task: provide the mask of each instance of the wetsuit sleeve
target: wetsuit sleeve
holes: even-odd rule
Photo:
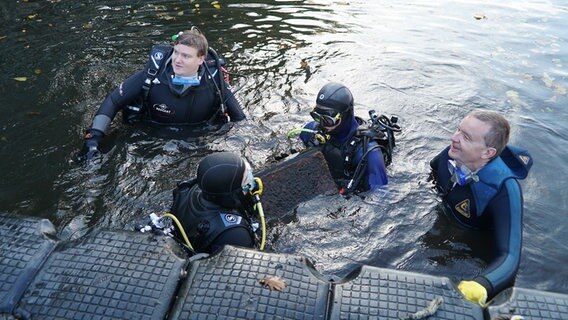
[[[92,123],[91,128],[99,131],[103,133],[106,133],[112,121],[118,112],[119,111],[137,98],[142,92],[142,87],[146,76],[144,71],[139,71],[128,78],[123,82],[112,92],[106,97],[97,111]]]
[[[314,133],[310,132],[302,131],[299,136],[300,140],[303,142],[306,147],[310,147],[314,145],[313,142]],[[302,128],[306,129],[311,130],[316,130],[318,123],[314,121],[308,123]]]
[[[522,192],[519,183],[514,179],[508,179],[503,185],[499,193],[493,199],[487,207],[485,214],[490,214],[488,223],[490,223],[492,228],[494,243],[494,255],[489,265],[482,274],[474,279],[487,289],[489,299],[507,287],[513,285],[520,261],[522,241],[522,225],[523,205]]]
[[[232,122],[233,121],[235,122],[245,120],[246,116],[243,111],[241,104],[232,91],[229,85],[224,81],[225,89],[225,97],[227,110]]]
[[[366,174],[368,178],[369,189],[373,190],[381,186],[388,184],[388,178],[384,161],[384,157],[380,148],[376,148],[369,153],[368,158],[368,163],[366,169]],[[378,146],[375,142],[369,144],[369,149]]]

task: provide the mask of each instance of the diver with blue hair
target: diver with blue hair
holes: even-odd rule
[[[432,176],[436,187],[442,197],[446,213],[462,225],[471,228],[488,231],[492,234],[493,245],[491,249],[494,254],[487,268],[472,280],[462,280],[457,287],[466,299],[484,306],[488,300],[507,287],[513,285],[519,267],[522,245],[523,196],[518,180],[526,177],[532,165],[532,158],[526,150],[507,144],[509,139],[510,125],[503,116],[495,112],[480,110],[475,110],[464,118],[451,138],[451,144],[439,154],[431,160]]]
[[[234,153],[228,152],[218,152],[204,157],[198,165],[196,177],[189,181],[180,183],[173,193],[173,202],[170,213],[174,215],[179,223],[172,234],[195,253],[212,253],[227,245],[264,249],[265,241],[265,231],[264,215],[259,197],[262,192],[262,181],[254,176],[251,167],[246,160]]]
[[[394,132],[400,131],[396,117],[389,119],[384,116],[377,116],[376,112],[370,111],[371,125],[366,128],[364,120],[354,115],[354,99],[350,90],[341,83],[331,82],[323,86],[318,93],[315,108],[309,113],[314,121],[309,122],[301,129],[300,138],[306,147],[319,147],[324,155],[332,176],[343,195],[356,190],[361,191],[373,190],[389,183],[386,168],[392,160],[392,149],[394,145]]]
[[[240,121],[246,118],[240,103],[235,97],[227,81],[224,60],[209,46],[206,38],[196,27],[172,36],[173,44],[157,45],[152,48],[145,69],[137,72],[124,81],[104,99],[93,119],[90,127],[84,137],[84,145],[77,158],[78,161],[87,160],[100,155],[99,146],[117,113],[122,110],[123,120],[129,124],[141,122],[146,124],[175,126],[225,123],[229,121]]]

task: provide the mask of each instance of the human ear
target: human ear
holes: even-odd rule
[[[491,159],[495,157],[497,151],[496,149],[492,147],[489,147],[483,152],[482,157],[482,158],[487,159]]]

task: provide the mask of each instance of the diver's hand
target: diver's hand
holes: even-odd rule
[[[474,303],[478,304],[483,307],[486,305],[487,295],[487,291],[482,285],[475,281],[461,281],[458,285],[459,291],[464,295],[465,299]]]
[[[99,145],[102,140],[104,136],[104,133],[98,130],[94,129],[89,129],[86,134],[84,138],[84,143],[82,149],[76,157],[78,162],[87,161],[100,156],[101,154],[99,149]]]

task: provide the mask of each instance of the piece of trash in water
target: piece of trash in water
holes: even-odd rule
[[[424,319],[430,316],[435,314],[440,306],[443,304],[443,298],[440,296],[436,296],[430,303],[427,307],[405,317],[401,317],[398,319],[403,320],[413,320]]]
[[[271,291],[272,290],[282,291],[282,289],[286,288],[287,284],[280,278],[276,276],[266,276],[266,277],[260,280],[259,282],[263,285],[269,287]]]

